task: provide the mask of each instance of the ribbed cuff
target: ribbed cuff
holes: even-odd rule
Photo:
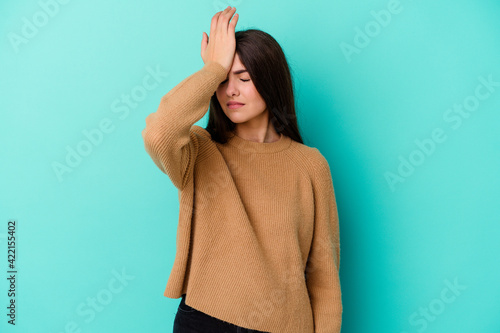
[[[220,82],[224,81],[227,76],[227,71],[220,63],[213,61],[207,61],[209,62],[205,63],[202,69],[209,72],[216,74],[218,79],[220,79]]]

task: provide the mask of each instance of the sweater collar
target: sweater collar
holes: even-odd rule
[[[235,147],[240,150],[248,152],[257,153],[272,153],[276,152],[281,151],[289,147],[291,143],[291,138],[287,136],[280,132],[280,139],[274,142],[267,143],[263,143],[247,140],[242,138],[238,136],[233,133],[231,133],[227,143]]]

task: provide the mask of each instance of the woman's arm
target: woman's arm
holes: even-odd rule
[[[204,32],[201,44],[201,56],[204,63],[203,68],[185,79],[163,96],[157,111],[147,116],[146,121],[146,127],[141,131],[146,150],[160,170],[168,175],[175,186],[180,190],[186,185],[192,174],[199,147],[197,134],[190,132],[192,125],[203,117],[208,109],[211,98],[221,82],[225,79],[234,59],[235,51],[235,26],[238,19],[237,13],[233,19],[231,19],[236,9],[229,6],[223,11],[218,12],[211,18],[210,39]]]
[[[203,117],[208,109],[210,99],[219,85],[226,77],[227,73],[224,67],[217,62],[211,61],[205,64],[202,69],[189,76],[178,84],[161,98],[160,104],[156,112],[149,114],[146,118],[146,127],[141,131],[146,150],[160,170],[169,176],[174,185],[179,189],[183,188],[191,176],[199,145],[195,134],[190,132],[192,125]]]
[[[316,165],[313,179],[315,211],[313,238],[305,272],[307,286],[313,313],[315,330],[316,333],[340,333],[342,321],[342,305],[341,288],[339,275],[340,255],[339,221],[335,196],[329,165],[326,159],[321,155]]]

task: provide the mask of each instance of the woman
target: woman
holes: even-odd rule
[[[163,295],[170,298],[182,298],[173,325],[174,332],[311,332],[341,332],[342,307],[339,274],[340,251],[338,215],[329,165],[318,149],[303,145],[296,121],[292,82],[287,61],[278,43],[267,33],[253,29],[234,33],[238,17],[234,8],[228,7],[211,18],[210,37],[203,33],[201,52],[204,67],[180,82],[162,98],[157,111],[147,116],[145,128],[142,133],[146,150],[160,170],[169,176],[179,193],[180,209],[176,243],[176,257]],[[206,129],[194,124],[206,114],[210,105],[209,120]]]

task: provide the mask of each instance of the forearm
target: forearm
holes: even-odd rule
[[[146,150],[158,167],[169,176],[176,187],[180,188],[185,175],[185,167],[180,164],[188,159],[193,152],[190,148],[190,138],[189,131],[192,125],[202,118],[208,110],[210,99],[219,85],[226,77],[226,69],[216,62],[209,62],[199,70],[182,81],[161,98],[160,104],[156,112],[149,114],[146,118],[146,127],[141,131]]]

